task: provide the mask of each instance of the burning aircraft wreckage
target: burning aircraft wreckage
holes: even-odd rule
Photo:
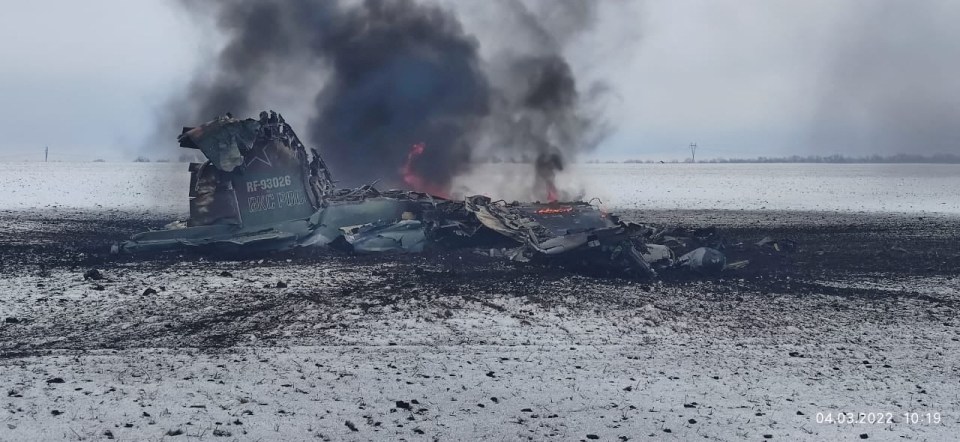
[[[548,182],[549,202],[504,202],[479,195],[454,200],[421,192],[402,190],[380,190],[370,184],[355,188],[338,188],[320,154],[314,149],[308,150],[280,114],[261,112],[259,119],[237,119],[228,114],[197,127],[185,127],[178,139],[181,147],[200,150],[208,161],[190,164],[189,219],[170,223],[164,229],[135,234],[129,241],[113,246],[116,253],[137,253],[192,248],[262,251],[326,245],[361,253],[407,252],[417,253],[434,248],[474,247],[478,252],[517,261],[542,261],[593,269],[630,277],[654,278],[659,270],[684,267],[702,273],[719,272],[745,263],[727,264],[725,255],[715,248],[691,245],[717,245],[712,233],[683,236],[624,221],[588,201],[552,201],[557,190]],[[549,158],[538,160],[537,169],[543,161],[559,161]]]

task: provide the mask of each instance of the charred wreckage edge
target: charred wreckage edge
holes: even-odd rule
[[[686,267],[699,272],[717,272],[730,268],[713,235],[688,235],[685,239],[664,230],[623,221],[590,202],[504,202],[477,195],[458,201],[415,191],[376,189],[373,184],[354,188],[338,188],[321,156],[315,149],[308,150],[280,114],[264,111],[255,119],[236,119],[230,113],[197,127],[185,127],[178,139],[181,147],[200,150],[208,161],[190,164],[190,217],[185,221],[174,221],[161,230],[137,233],[128,241],[113,246],[115,253],[154,252],[187,248],[240,249],[251,251],[279,250],[313,246],[337,246],[360,253],[404,252],[417,253],[433,247],[474,247],[481,253],[518,261],[540,260],[601,268],[620,275],[647,278],[656,277],[658,269]],[[716,246],[691,248],[690,243]],[[675,249],[688,251],[678,258]]]

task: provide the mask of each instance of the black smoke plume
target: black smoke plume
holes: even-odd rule
[[[408,172],[433,189],[449,187],[452,178],[469,170],[472,161],[489,157],[533,160],[550,154],[559,169],[565,160],[596,145],[598,123],[581,112],[582,101],[574,74],[562,51],[565,39],[590,25],[594,2],[587,0],[550,1],[533,11],[520,1],[492,1],[489,6],[511,21],[482,35],[467,33],[454,10],[441,4],[410,0],[292,0],[223,0],[212,3],[181,2],[190,13],[212,19],[228,41],[217,57],[194,78],[187,93],[170,110],[190,126],[228,112],[241,116],[255,115],[261,108],[309,110],[307,128],[299,131],[318,149],[343,185],[355,185],[379,179],[389,186],[411,187]],[[485,59],[481,51],[484,40],[492,36],[510,42]],[[412,155],[411,146],[423,143],[417,155]],[[286,119],[296,122],[287,110]]]

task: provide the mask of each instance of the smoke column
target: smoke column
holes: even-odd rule
[[[310,109],[306,129],[295,127],[313,147],[318,147],[340,184],[357,185],[379,179],[387,186],[405,186],[405,177],[413,173],[430,188],[448,188],[452,178],[469,170],[472,161],[486,157],[532,160],[545,154],[557,157],[557,165],[595,146],[602,123],[586,117],[574,73],[562,53],[564,41],[589,26],[594,17],[592,0],[545,1],[536,11],[519,1],[505,0],[485,4],[507,23],[490,33],[510,42],[510,50],[497,49],[484,59],[482,36],[468,34],[452,8],[441,4],[410,0],[331,1],[224,0],[213,3],[180,2],[192,14],[211,19],[228,41],[215,60],[195,77],[186,93],[171,106],[170,113],[183,119],[183,124],[197,124],[228,112],[245,117],[263,109]],[[423,144],[411,165],[411,145]]]

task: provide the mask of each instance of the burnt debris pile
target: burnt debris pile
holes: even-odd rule
[[[522,262],[539,261],[598,270],[612,274],[647,278],[656,276],[658,270],[682,267],[705,273],[717,273],[730,268],[713,233],[685,236],[624,221],[587,201],[556,201],[552,180],[553,171],[563,166],[559,157],[539,159],[537,167],[552,198],[546,202],[498,202],[484,196],[471,196],[459,201],[412,190],[379,190],[374,183],[352,188],[339,188],[317,150],[308,150],[279,113],[262,111],[258,119],[238,119],[228,114],[197,127],[185,127],[178,139],[182,147],[200,150],[208,161],[190,164],[190,217],[184,221],[175,221],[162,230],[139,233],[115,248],[117,252],[133,253],[188,248],[217,249],[241,249],[254,252],[302,247],[337,247],[360,253],[418,253],[433,248],[471,247],[484,254]]]

